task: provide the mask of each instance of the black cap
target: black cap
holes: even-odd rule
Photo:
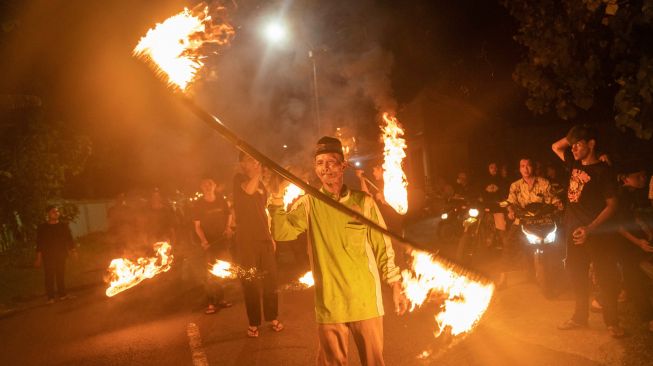
[[[320,138],[317,143],[315,149],[315,156],[326,153],[336,153],[340,155],[344,158],[344,152],[343,154],[342,144],[339,139],[327,136],[323,136],[325,137]]]
[[[566,136],[568,142],[572,145],[580,141],[584,140],[588,142],[591,140],[597,141],[598,135],[596,128],[588,124],[584,124],[580,125],[576,125],[570,129]]]

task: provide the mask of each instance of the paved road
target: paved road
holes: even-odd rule
[[[229,293],[236,305],[211,316],[203,315],[202,288],[193,287],[191,281],[183,280],[179,269],[163,274],[113,298],[106,298],[102,286],[75,291],[77,298],[49,305],[39,304],[0,319],[0,365],[193,365],[193,354],[198,362],[206,360],[208,365],[312,365],[317,347],[311,290],[283,292],[280,297],[280,317],[287,327],[281,334],[264,327],[258,340],[245,337],[246,318],[239,287],[234,285]],[[593,317],[591,329],[564,333],[555,330],[555,324],[567,316],[572,305],[569,299],[550,301],[544,299],[532,284],[513,281],[513,285],[497,295],[481,324],[470,336],[447,345],[433,337],[433,310],[427,308],[403,317],[389,315],[385,317],[387,365],[618,365],[623,357],[623,345],[607,335],[598,316]],[[439,357],[421,361],[416,357],[427,348]],[[359,365],[356,354],[352,348],[351,365]],[[188,334],[194,323],[198,331],[190,338]]]

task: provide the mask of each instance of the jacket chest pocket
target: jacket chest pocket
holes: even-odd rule
[[[366,235],[367,231],[365,225],[358,223],[354,223],[350,222],[345,225],[345,248],[350,254],[361,255],[365,254],[365,249]]]

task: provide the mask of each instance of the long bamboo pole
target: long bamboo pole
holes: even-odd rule
[[[188,108],[191,112],[208,126],[217,132],[224,138],[234,145],[238,149],[249,155],[285,179],[301,188],[308,194],[337,210],[388,236],[413,248],[432,253],[440,263],[446,264],[457,272],[472,275],[478,280],[485,282],[489,281],[485,276],[470,270],[438,254],[438,252],[422,244],[417,243],[383,227],[356,211],[331,198],[293,174],[259,151],[237,135],[227,127],[217,118],[200,107],[191,99],[182,94],[176,94],[184,106]]]

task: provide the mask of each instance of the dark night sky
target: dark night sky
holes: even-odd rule
[[[289,155],[300,155],[315,137],[310,100],[310,66],[304,45],[271,51],[256,34],[257,26],[266,15],[286,9],[286,18],[293,19],[300,44],[312,44],[317,51],[318,75],[325,126],[349,126],[364,140],[375,141],[377,110],[396,103],[400,114],[428,90],[482,111],[498,130],[531,118],[523,105],[524,93],[511,81],[511,73],[522,51],[511,39],[516,27],[507,12],[494,1],[327,1],[267,2],[248,0],[228,3],[237,34],[231,48],[207,62],[218,77],[200,82],[196,88],[196,100],[256,146],[278,158],[282,158],[281,141],[290,145]],[[41,95],[48,118],[62,120],[93,139],[94,153],[83,175],[72,180],[68,195],[80,197],[104,197],[129,189],[192,187],[203,173],[226,179],[232,174],[236,151],[210,132],[172,100],[168,92],[149,70],[130,55],[133,47],[148,28],[195,2],[168,0],[115,1],[37,0],[29,1],[4,1],[4,19],[20,20],[17,29],[3,35],[0,92]],[[409,130],[413,121],[405,120]]]

